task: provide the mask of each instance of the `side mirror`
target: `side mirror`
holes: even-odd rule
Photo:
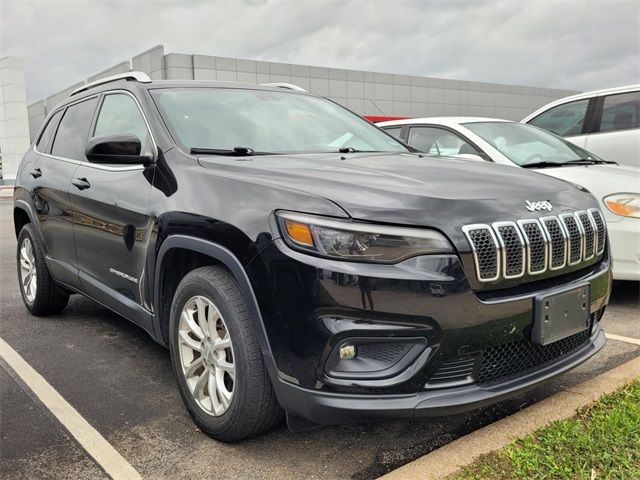
[[[141,155],[141,141],[137,136],[130,134],[111,134],[93,137],[89,140],[86,150],[86,156],[89,161],[93,163],[106,164],[148,164],[152,162],[152,158],[149,156]]]

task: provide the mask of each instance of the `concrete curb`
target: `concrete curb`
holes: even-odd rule
[[[14,186],[12,185],[0,185],[0,199],[11,199],[13,198]]]
[[[462,467],[472,464],[479,456],[504,447],[516,439],[527,435],[538,429],[543,427],[554,421],[566,419],[574,416],[578,408],[595,401],[604,394],[611,393],[620,388],[630,381],[640,377],[640,356],[598,376],[554,395],[508,417],[502,419],[456,440],[381,477],[381,480],[417,480],[440,479],[458,472]]]

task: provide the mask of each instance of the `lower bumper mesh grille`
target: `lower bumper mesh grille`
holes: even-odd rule
[[[528,340],[494,346],[484,350],[480,369],[477,379],[477,384],[487,384],[525,373],[529,370],[542,367],[546,364],[554,362],[578,349],[587,343],[590,337],[590,328],[583,331],[547,345],[540,345],[532,343]]]
[[[483,385],[504,381],[529,373],[534,370],[539,369],[560,361],[589,343],[593,325],[601,320],[605,310],[604,306],[597,311],[591,314],[589,328],[545,346],[536,344],[524,339],[520,341],[496,345],[481,351],[459,355],[447,358],[439,367],[426,384],[424,388],[445,388],[472,383]]]

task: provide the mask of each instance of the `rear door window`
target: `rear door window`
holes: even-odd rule
[[[578,135],[582,133],[586,114],[589,103],[589,99],[584,99],[556,106],[550,109],[531,120],[528,123],[552,132],[561,136],[567,136]]]
[[[88,100],[72,105],[67,108],[58,128],[51,151],[52,155],[75,160],[86,161],[85,152],[85,148],[95,109],[98,101],[97,96]]]
[[[603,103],[602,112],[599,128],[600,132],[623,130],[638,128],[640,127],[640,92],[632,92],[628,93],[606,96]]]

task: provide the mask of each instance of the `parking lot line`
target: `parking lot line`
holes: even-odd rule
[[[136,480],[142,478],[138,472],[130,465],[100,433],[96,430],[34,369],[9,345],[0,337],[0,356],[44,405],[60,422],[78,442],[84,449],[113,480]]]
[[[637,339],[629,337],[612,334],[606,333],[606,336],[608,339],[620,341],[633,344],[638,345],[640,346],[640,339]]]

